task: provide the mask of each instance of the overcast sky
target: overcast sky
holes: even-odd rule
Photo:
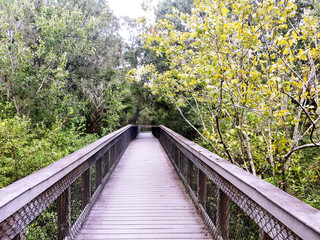
[[[152,10],[151,10],[147,12],[143,10],[142,5],[144,1],[145,0],[106,0],[109,4],[109,6],[113,12],[116,17],[123,17],[128,16],[128,17],[136,19],[144,17],[147,21],[149,23],[153,23],[155,18],[155,17]],[[129,35],[129,29],[128,29],[123,25],[122,24],[122,28],[120,31],[120,35],[128,42],[130,38],[130,34],[136,35],[134,33],[134,29],[131,29]],[[161,0],[147,0],[148,2],[152,4],[152,6],[156,6]]]
[[[107,0],[109,3],[110,8],[112,9],[114,13],[117,17],[128,16],[132,18],[146,17],[147,19],[153,18],[153,14],[150,12],[145,12],[142,8],[142,6],[143,0]],[[158,0],[153,0],[152,3],[153,5],[158,3],[160,1]]]

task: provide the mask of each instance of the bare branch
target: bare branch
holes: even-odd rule
[[[177,104],[174,104],[175,106],[178,110],[184,120],[199,134],[205,141],[209,142],[210,145],[214,150],[218,155],[219,153],[219,152],[216,147],[212,144],[208,140],[193,124],[185,117],[182,111]]]
[[[312,127],[310,137],[311,142],[316,146],[318,146],[318,143],[315,143],[312,137],[315,129],[316,128],[316,124],[315,123],[308,112],[305,108],[305,107],[302,106],[300,102],[296,100],[293,96],[287,93],[283,90],[283,94],[284,93],[297,103],[300,107],[306,114],[312,125]]]
[[[314,143],[310,144],[306,144],[304,145],[298,146],[290,150],[284,157],[286,159],[288,159],[294,152],[305,148],[320,147],[320,142],[319,142],[315,144]]]

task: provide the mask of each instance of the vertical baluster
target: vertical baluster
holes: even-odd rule
[[[181,153],[178,147],[176,147],[176,164],[180,173],[181,173],[180,159],[180,155]]]
[[[191,160],[187,158],[186,159],[187,163],[185,164],[187,165],[186,168],[186,174],[187,178],[186,176],[187,180],[186,178],[187,181],[187,185],[191,188],[192,180],[192,170],[193,166]]]
[[[70,231],[71,223],[71,209],[70,211],[71,205],[71,189],[69,186],[57,199],[57,207],[58,223],[58,227],[57,240],[61,240],[68,236]]]
[[[84,209],[89,202],[91,197],[91,189],[90,172],[90,168],[87,169],[82,175],[82,209]]]
[[[205,210],[206,206],[206,176],[199,168],[198,170],[198,185],[197,189],[198,191],[197,195],[198,197],[198,201],[204,208]]]
[[[113,166],[115,162],[115,144],[114,144],[111,149],[111,166]]]
[[[109,162],[110,165],[109,166],[110,169],[113,165],[114,150],[114,145],[112,145],[110,149]]]
[[[179,156],[179,152],[177,147],[176,146],[175,144],[174,147],[174,159],[175,163],[178,167],[179,168],[178,160]]]
[[[114,148],[113,151],[113,164],[115,164],[117,159],[117,147],[118,149],[117,144],[116,142],[113,147]]]
[[[115,164],[118,158],[118,141],[117,141],[114,146],[114,162]]]
[[[228,239],[229,231],[229,199],[227,195],[222,191],[219,189],[218,193],[217,202],[217,227],[219,235],[221,235],[223,239]]]
[[[119,151],[118,150],[119,154],[118,157],[119,159],[122,153],[123,145],[122,147],[123,142],[123,138],[121,137],[118,145]]]
[[[26,234],[25,236],[26,232],[26,229],[23,230],[12,239],[15,240],[26,240]]]
[[[115,146],[116,148],[116,154],[115,159],[117,163],[119,157],[120,151],[119,152],[120,147],[119,143],[120,145],[120,141],[118,140]]]
[[[184,177],[185,177],[185,164],[186,166],[185,161],[185,155],[181,152],[180,153],[181,168],[181,172]]]
[[[96,161],[95,166],[95,180],[96,190],[98,187],[101,183],[102,179],[102,157],[101,157]]]
[[[171,155],[171,157],[174,163],[174,149],[175,149],[173,144],[169,138],[167,135],[167,137],[169,146]]]
[[[105,159],[104,157],[105,165],[104,163],[105,171],[105,175],[109,172],[110,166],[110,150],[108,150],[105,154]]]
[[[176,149],[175,145],[172,144],[172,150],[173,158],[173,162],[176,163],[175,160],[176,162]]]
[[[272,240],[272,238],[266,233],[261,229],[260,228],[259,236],[259,240]]]
[[[182,175],[183,175],[183,170],[184,172],[183,167],[183,154],[179,148],[179,170]]]
[[[118,140],[116,144],[115,143],[116,151],[115,162],[117,162],[119,157],[120,152],[119,151],[119,144],[120,144]]]

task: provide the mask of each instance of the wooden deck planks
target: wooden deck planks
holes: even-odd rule
[[[211,239],[209,234],[184,188],[167,157],[161,145],[157,139],[153,137],[151,133],[140,133],[136,139],[129,145],[127,149],[98,200],[87,218],[82,228],[76,238],[77,240],[88,239],[168,239]]]

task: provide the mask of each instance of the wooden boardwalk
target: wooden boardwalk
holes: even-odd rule
[[[76,238],[77,240],[88,239],[92,240],[99,239],[207,239],[211,239],[205,226],[196,209],[171,165],[166,154],[158,140],[153,137],[151,133],[140,133],[136,139],[129,145],[123,156],[92,210],[86,220],[82,228]]]

